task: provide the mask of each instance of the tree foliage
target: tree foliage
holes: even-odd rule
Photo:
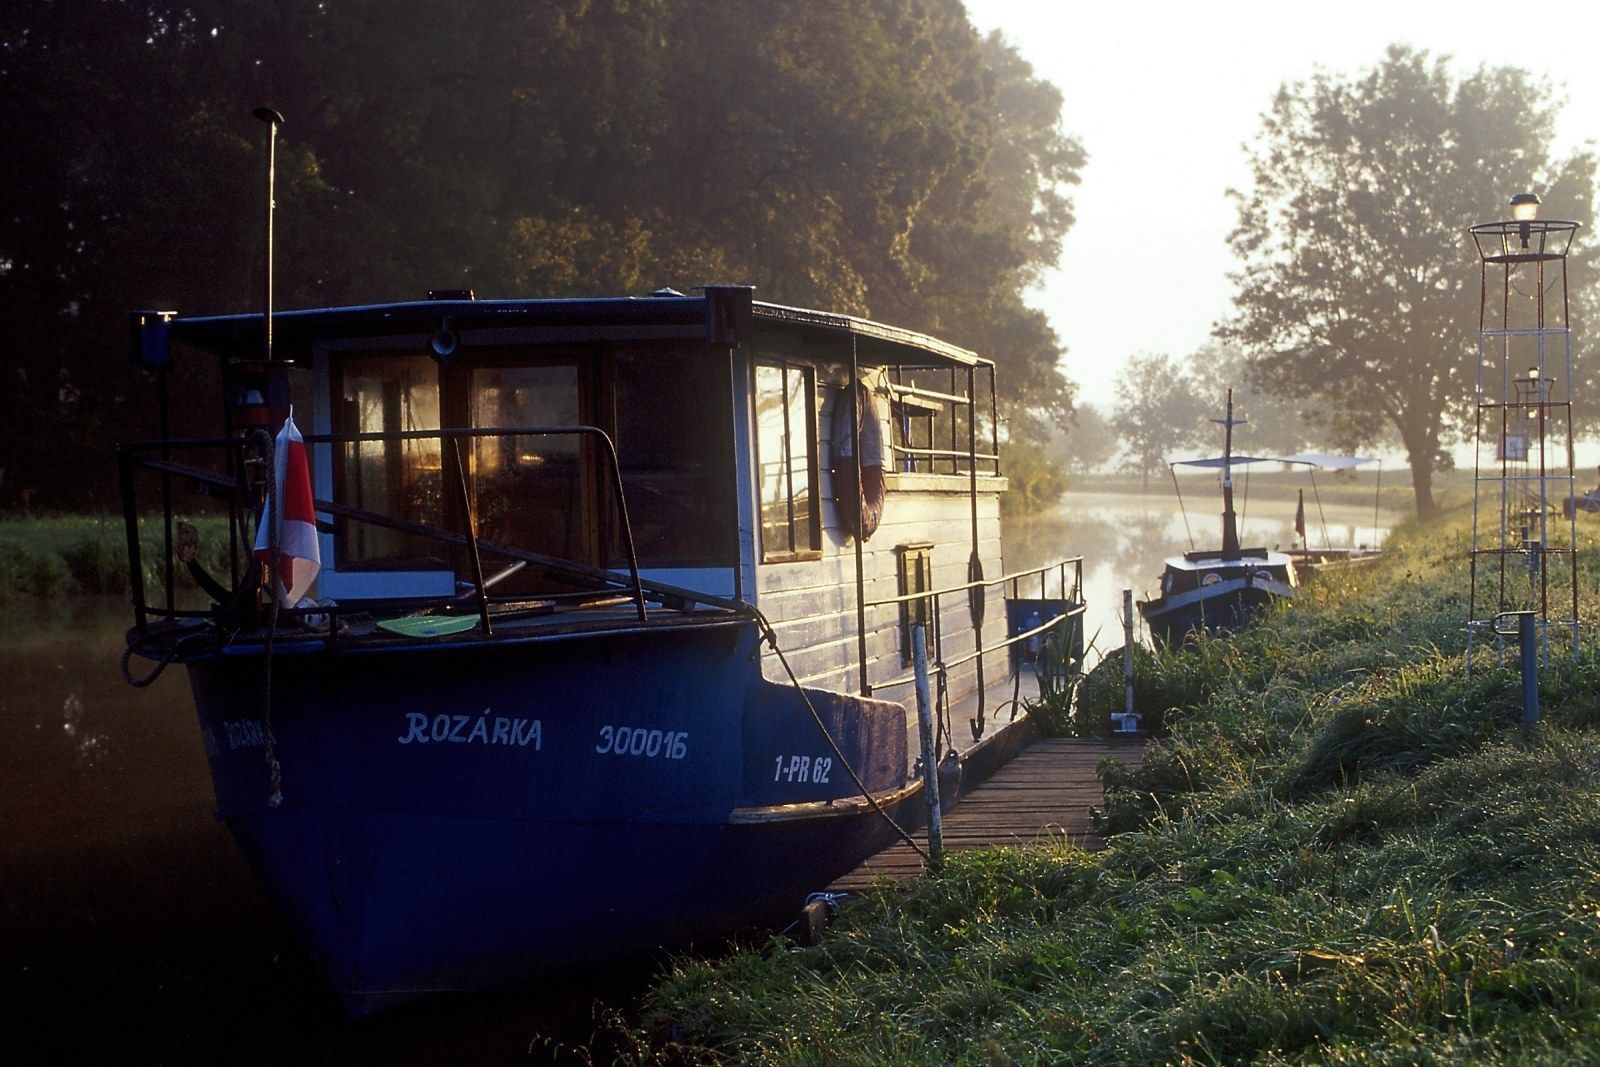
[[[1290,454],[1302,451],[1313,440],[1311,427],[1301,412],[1301,405],[1285,402],[1256,387],[1246,353],[1235,345],[1214,342],[1204,345],[1189,357],[1189,372],[1206,402],[1219,401],[1216,411],[1221,412],[1220,399],[1226,389],[1233,389],[1235,417],[1247,420],[1235,440],[1242,443],[1241,452],[1256,454]]]
[[[1070,419],[1059,427],[1053,427],[1045,443],[1050,455],[1070,474],[1086,474],[1098,472],[1114,458],[1119,448],[1117,433],[1104,411],[1097,405],[1080,401],[1074,405]]]
[[[1013,440],[1002,446],[1002,459],[1009,484],[1008,490],[1001,499],[1002,514],[1009,516],[1031,514],[1048,510],[1056,505],[1067,488],[1067,479],[1062,466],[1049,455],[1044,445],[1026,440]]]
[[[0,430],[0,501],[39,484],[62,462],[105,471],[111,441],[147,432],[146,394],[122,359],[125,310],[158,306],[196,315],[259,307],[262,128],[248,117],[251,106],[271,102],[288,118],[279,143],[279,305],[287,307],[417,298],[430,288],[474,287],[481,296],[611,295],[714,282],[751,282],[762,299],[860,314],[931,332],[997,358],[1014,428],[1029,429],[1028,411],[1057,416],[1071,407],[1059,339],[1021,294],[1055,258],[1072,219],[1066,193],[1084,158],[1059,125],[1060,98],[1001,39],[977,34],[958,0],[832,0],[778,5],[752,0],[412,0],[16,0],[0,8],[0,123],[8,132],[0,174],[9,201],[0,221],[0,405],[28,416]],[[54,488],[53,503],[83,503],[90,481]]]
[[[1596,161],[1588,150],[1553,159],[1550,140],[1557,106],[1547,85],[1518,69],[1486,67],[1458,75],[1446,59],[1396,45],[1371,69],[1349,77],[1324,72],[1281,88],[1264,118],[1260,137],[1248,151],[1253,184],[1234,195],[1239,222],[1229,241],[1244,267],[1235,275],[1234,315],[1219,328],[1220,336],[1249,350],[1255,382],[1276,396],[1303,404],[1336,446],[1352,448],[1397,438],[1410,458],[1418,513],[1432,513],[1431,471],[1447,461],[1445,449],[1470,427],[1479,272],[1466,227],[1504,216],[1507,196],[1532,187],[1544,198],[1544,216],[1592,223]],[[1593,294],[1594,244],[1580,244],[1569,265],[1579,327]]]
[[[1125,469],[1139,473],[1144,488],[1148,488],[1150,472],[1157,469],[1171,452],[1204,440],[1204,431],[1209,428],[1207,402],[1201,386],[1180,362],[1165,354],[1143,353],[1131,357],[1120,373],[1115,386],[1118,407],[1109,420],[1127,449]]]

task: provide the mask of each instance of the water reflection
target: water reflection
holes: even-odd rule
[[[258,1063],[310,1062],[407,1064],[529,1062],[535,1034],[551,1031],[577,1042],[591,1029],[590,1004],[596,997],[626,1005],[651,973],[647,963],[435,1004],[349,1024],[330,988],[292,937],[214,812],[214,799],[185,671],[169,669],[145,689],[130,688],[117,670],[130,609],[116,598],[80,598],[0,607],[0,929],[0,981],[7,989],[8,1048],[51,1049],[51,1060]],[[83,1026],[85,991],[92,991],[96,1026]],[[135,672],[148,674],[148,662],[134,661]]]
[[[1062,556],[1083,555],[1086,599],[1086,633],[1092,641],[1091,661],[1123,644],[1122,590],[1132,589],[1137,600],[1156,589],[1164,558],[1196,548],[1213,548],[1221,542],[1221,510],[1209,497],[1197,502],[1186,494],[1187,516],[1171,494],[1153,493],[1067,493],[1059,507],[1050,513],[1007,521],[1004,531],[1006,568],[1009,572],[1040,565]],[[1308,510],[1308,538],[1312,547],[1380,544],[1397,516],[1380,512],[1375,530],[1372,506],[1324,505],[1319,512]],[[1294,529],[1294,502],[1257,501],[1240,518],[1240,538],[1246,545],[1285,548],[1299,541]],[[1149,644],[1148,634],[1136,620],[1136,639]]]
[[[86,719],[82,690],[75,688],[68,692],[62,702],[62,730],[74,754],[78,767],[91,767],[101,762],[108,753],[109,736],[104,733],[96,731]]]

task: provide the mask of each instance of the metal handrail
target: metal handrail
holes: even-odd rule
[[[930,600],[934,601],[934,616],[938,616],[938,602],[941,597],[964,593],[977,589],[1014,583],[1036,575],[1041,579],[1041,594],[1047,592],[1048,572],[1058,572],[1061,599],[1072,601],[1072,608],[1036,627],[1009,637],[993,646],[982,646],[949,660],[943,658],[941,646],[931,666],[936,673],[946,673],[952,669],[1013,646],[1059,626],[1066,620],[1084,615],[1082,572],[1083,557],[1078,556],[1037,567],[1017,571],[997,578],[972,581],[934,590],[895,596],[866,602],[868,608]],[[914,683],[915,673],[873,683],[874,691]],[[1070,594],[1066,582],[1066,573],[1070,566],[1074,575]]]
[[[1037,567],[1028,568],[995,578],[975,580],[938,589],[880,599],[868,600],[864,603],[868,608],[921,600],[1003,584],[1036,575],[1042,577],[1052,570],[1056,570],[1064,576],[1066,568],[1073,567],[1075,574],[1073,592],[1081,592],[1082,584],[1081,580],[1083,556],[1070,557]],[[1063,583],[1063,599],[1067,599]]]
[[[138,631],[144,635],[150,614],[173,618],[194,617],[199,613],[171,609],[154,610],[146,603],[133,476],[135,467],[161,473],[164,478],[183,477],[227,494],[231,523],[248,509],[240,499],[245,487],[236,478],[174,462],[164,456],[172,449],[221,448],[243,452],[252,442],[243,436],[132,442],[119,445],[118,457],[128,551],[129,577]],[[597,438],[603,447],[629,565],[630,584],[628,588],[640,621],[647,621],[646,600],[615,447],[609,436],[596,426],[576,426],[467,428],[310,435],[305,438],[308,445],[430,439],[451,440],[516,436],[585,436]],[[313,500],[314,510],[382,527],[399,529],[435,540],[463,544],[476,539],[425,524],[408,522],[331,501]],[[616,582],[613,572],[482,540],[478,547],[500,554],[568,570],[605,583]],[[170,575],[173,547],[169,529],[163,547]],[[146,452],[162,452],[162,458],[139,456]]]
[[[968,459],[974,457],[978,460],[991,461],[998,460],[998,455],[980,452],[975,454],[963,449],[921,449],[908,446],[896,445],[891,442],[889,446],[892,452],[905,455],[950,459]]]

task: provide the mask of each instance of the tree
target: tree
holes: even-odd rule
[[[1126,446],[1128,453],[1125,468],[1140,473],[1142,487],[1147,489],[1150,472],[1161,464],[1168,453],[1202,439],[1204,430],[1210,428],[1204,408],[1205,398],[1198,395],[1200,388],[1179,362],[1166,354],[1144,353],[1133,356],[1124,367],[1116,382],[1117,409],[1111,416],[1111,424]]]
[[[1235,345],[1211,343],[1203,346],[1189,357],[1190,374],[1207,396],[1232,388],[1236,417],[1248,420],[1243,430],[1235,439],[1243,442],[1242,452],[1254,454],[1289,454],[1300,452],[1312,438],[1312,429],[1296,405],[1284,402],[1255,387],[1247,354]]]
[[[1047,510],[1056,506],[1067,487],[1066,478],[1060,467],[1040,444],[1024,440],[1013,440],[1003,444],[1001,453],[1004,470],[1009,482],[1009,489],[1001,498],[1002,514],[1007,516],[1031,514]]]
[[[1089,474],[1098,472],[1113,459],[1118,450],[1117,433],[1104,411],[1095,404],[1080,402],[1074,404],[1071,414],[1065,421],[1049,426],[1043,440],[1049,458],[1069,474]]]
[[[1576,220],[1586,233],[1592,223],[1596,160],[1587,150],[1559,160],[1550,157],[1554,105],[1548,85],[1515,68],[1481,68],[1458,77],[1444,58],[1394,45],[1376,67],[1350,78],[1324,72],[1280,89],[1263,121],[1260,140],[1248,151],[1253,183],[1246,192],[1232,192],[1240,221],[1228,240],[1244,267],[1235,275],[1234,313],[1216,332],[1250,351],[1255,382],[1276,396],[1308,405],[1310,417],[1328,431],[1335,446],[1355,449],[1393,433],[1408,454],[1418,514],[1433,514],[1432,471],[1449,461],[1445,448],[1464,434],[1472,402],[1473,356],[1479,275],[1466,227],[1504,215],[1507,195],[1533,187],[1543,197],[1546,217]],[[1587,241],[1570,260],[1572,287],[1580,314],[1592,296],[1595,248]]]
[[[1072,217],[1064,193],[1084,162],[1080,148],[1059,129],[1060,96],[997,37],[980,37],[958,0],[830,0],[777,6],[760,0],[443,0],[400,4],[379,0],[16,0],[0,6],[0,189],[0,333],[3,478],[41,491],[36,503],[79,506],[105,500],[113,442],[149,432],[148,395],[124,360],[126,310],[154,307],[195,314],[247,311],[260,306],[260,130],[248,110],[270,102],[288,118],[279,142],[277,298],[282,308],[419,298],[429,288],[474,287],[482,297],[608,295],[717,282],[756,284],[758,298],[877,317],[994,355],[1014,436],[1026,436],[1040,412],[1066,413],[1073,389],[1060,372],[1061,341],[1022,295],[1055,256]],[[201,410],[197,388],[174,369],[178,413]],[[89,472],[83,479],[51,479],[63,467]],[[0,505],[17,497],[0,481]]]

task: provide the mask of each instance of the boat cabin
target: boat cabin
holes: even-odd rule
[[[500,596],[536,598],[571,587],[569,570],[542,566],[530,554],[605,573],[636,571],[642,580],[690,594],[754,605],[772,623],[790,665],[805,685],[911,701],[910,620],[929,623],[930,658],[943,665],[944,700],[957,703],[1007,675],[1011,666],[999,526],[1000,475],[993,362],[936,339],[865,320],[758,302],[747,287],[709,287],[690,296],[668,290],[633,298],[479,301],[461,292],[428,301],[275,313],[272,362],[263,361],[261,315],[186,318],[137,312],[134,355],[148,367],[166,367],[174,348],[192,347],[223,358],[225,436],[251,425],[277,426],[291,407],[309,447],[322,562],[314,596],[342,607],[404,598],[469,596],[480,581]],[[959,596],[918,599],[915,595],[979,582]],[[768,648],[763,673],[775,681],[787,673]],[[1052,596],[1065,598],[1076,579],[1062,570]],[[472,532],[473,538],[439,539],[437,530]],[[611,483],[611,446],[623,493]]]

